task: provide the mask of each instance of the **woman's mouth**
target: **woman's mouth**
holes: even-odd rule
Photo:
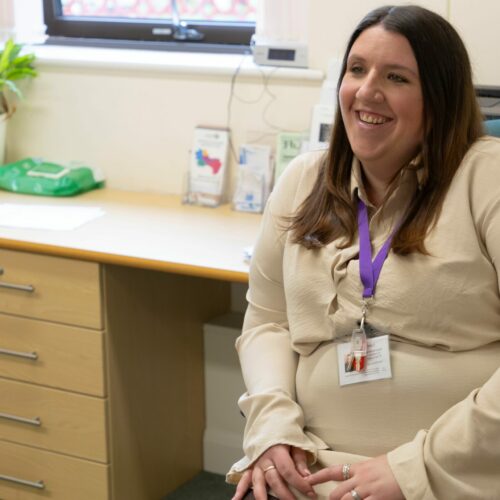
[[[357,113],[359,118],[361,122],[374,125],[378,125],[386,123],[391,120],[390,118],[382,116],[382,115],[375,114],[363,111],[358,111]]]

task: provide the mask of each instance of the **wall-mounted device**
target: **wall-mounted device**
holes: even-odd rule
[[[252,44],[253,59],[256,64],[262,65],[283,66],[287,67],[304,68],[308,68],[308,49],[306,44],[295,42],[263,41],[253,39]]]
[[[251,42],[254,62],[259,65],[267,65],[297,68],[308,68],[308,22],[310,6],[309,0],[257,0],[256,19],[256,29]]]

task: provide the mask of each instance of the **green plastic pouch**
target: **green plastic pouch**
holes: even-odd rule
[[[15,162],[0,167],[0,189],[20,193],[47,196],[70,196],[104,186],[104,179],[98,170],[91,167],[71,164],[66,166],[44,161],[36,158],[28,158]]]

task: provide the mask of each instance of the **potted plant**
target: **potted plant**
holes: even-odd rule
[[[15,43],[12,39],[8,39],[5,44],[2,51],[0,51],[0,164],[3,164],[5,146],[6,126],[8,118],[10,118],[16,109],[14,101],[17,98],[22,99],[22,93],[16,82],[20,80],[37,76],[37,73],[33,65],[35,58],[35,54],[30,54],[20,55],[23,45]]]

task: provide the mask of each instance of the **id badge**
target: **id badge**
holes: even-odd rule
[[[356,361],[353,357],[352,342],[346,342],[337,345],[337,352],[339,376],[339,386],[392,378],[392,373],[390,359],[389,334],[366,339],[367,347],[365,365],[363,371],[358,371],[352,367]]]

